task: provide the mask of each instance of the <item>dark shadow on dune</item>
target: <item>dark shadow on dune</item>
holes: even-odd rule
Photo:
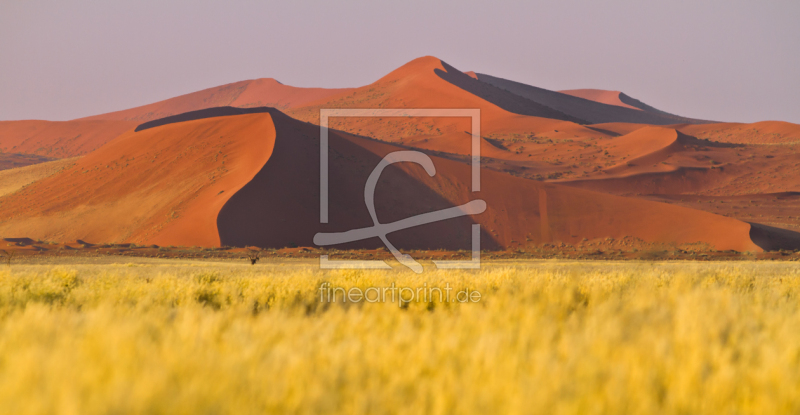
[[[589,122],[581,118],[569,115],[542,104],[530,100],[526,98],[509,92],[502,89],[475,79],[461,72],[442,61],[442,64],[446,71],[436,69],[435,73],[440,77],[448,82],[505,110],[516,114],[533,116],[574,122],[580,124],[589,124]]]
[[[208,118],[217,117],[258,113],[264,113],[271,112],[274,108],[266,107],[241,108],[225,106],[223,107],[217,107],[188,112],[162,118],[146,122],[136,127],[135,132],[169,124],[189,121]]]
[[[681,124],[685,123],[692,124],[710,123],[710,121],[698,120],[667,113],[649,106],[627,96],[625,99],[638,104],[630,106],[638,106],[642,111],[629,108],[601,103],[574,96],[484,74],[476,74],[479,81],[553,109],[573,117],[587,120],[586,124],[595,124],[611,122],[620,122],[659,125]]]
[[[766,251],[785,250],[800,250],[800,233],[780,228],[773,227],[756,223],[750,223],[751,227],[750,232],[750,238],[754,243]]]
[[[495,147],[502,150],[509,151],[509,149],[504,145],[502,140],[495,139],[486,137],[480,137],[485,140],[490,144]]]
[[[37,242],[30,238],[24,237],[20,238],[3,238],[4,241],[23,245],[28,245],[33,244]]]
[[[314,246],[313,237],[318,232],[337,232],[374,226],[364,203],[364,183],[381,158],[360,143],[349,140],[340,132],[331,129],[329,136],[329,224],[320,224],[319,177],[319,127],[293,119],[277,110],[271,110],[277,137],[272,155],[255,177],[228,200],[219,213],[217,223],[221,244],[227,246],[257,246],[267,248],[279,248],[289,246]],[[382,224],[453,206],[451,202],[399,167],[390,166],[383,172],[376,188],[375,199],[376,213]],[[387,238],[399,249],[470,249],[472,219],[466,216],[390,233]],[[331,249],[378,248],[384,245],[377,237],[365,240],[327,247]],[[482,229],[481,239],[482,249],[497,249],[500,245]]]

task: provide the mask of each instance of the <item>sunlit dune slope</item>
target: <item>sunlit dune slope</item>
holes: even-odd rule
[[[99,150],[80,159],[72,166],[55,175],[36,182],[16,193],[0,200],[0,232],[4,235],[22,235],[61,241],[78,239],[108,242],[128,241],[210,246],[220,244],[215,222],[217,214],[229,197],[254,176],[269,157],[275,138],[273,124],[268,113],[212,118],[168,125],[140,132],[129,131]]]
[[[28,120],[26,121],[0,121],[0,148],[3,152],[32,154],[54,158],[68,158],[86,154],[96,149],[126,131],[135,127],[137,123],[128,121],[106,121],[96,120],[88,121],[80,120],[55,122],[51,121]]]

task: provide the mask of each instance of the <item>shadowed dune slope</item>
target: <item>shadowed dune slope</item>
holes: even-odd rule
[[[292,117],[315,124],[319,124],[319,111],[323,108],[373,108],[392,109],[415,108],[455,108],[480,109],[481,135],[497,137],[522,133],[529,134],[545,135],[553,139],[569,139],[586,136],[614,136],[596,131],[578,124],[586,121],[565,114],[506,91],[478,81],[437,58],[429,56],[413,60],[369,85],[315,102],[303,107],[292,109],[286,112]],[[470,153],[469,133],[471,127],[469,118],[395,117],[368,118],[353,117],[349,118],[331,118],[330,123],[331,128],[366,137],[443,152],[465,155]],[[486,144],[483,148],[487,157],[506,158],[523,158],[510,152],[498,152],[494,146]]]
[[[752,223],[750,235],[752,240],[765,250],[778,250],[783,249],[800,250],[800,233],[761,224]]]
[[[523,179],[492,171],[482,171],[482,191],[470,192],[470,165],[432,156],[437,174],[430,178],[419,166],[409,163],[396,164],[386,170],[378,183],[375,202],[379,220],[385,224],[415,215],[462,204],[478,198],[485,200],[488,206],[486,212],[466,218],[455,219],[391,233],[388,238],[398,247],[419,249],[432,248],[469,249],[469,223],[479,223],[483,232],[482,243],[484,248],[509,248],[523,244],[560,241],[577,242],[584,238],[635,236],[646,241],[682,243],[705,242],[721,249],[758,250],[749,238],[750,224],[699,211],[670,205],[620,197]],[[382,156],[399,149],[393,145],[337,132],[331,132],[329,173],[330,223],[319,225],[318,150],[318,128],[299,123],[286,116],[275,114],[277,138],[273,155],[256,177],[231,198],[219,214],[218,225],[222,244],[269,246],[312,245],[315,232],[338,232],[372,225],[364,203],[364,184],[373,167]],[[344,246],[375,248],[383,244],[376,238]]]
[[[262,78],[253,80],[242,81],[202,90],[146,105],[125,110],[83,118],[89,120],[129,120],[143,122],[192,111],[209,108],[227,106],[247,108],[252,107],[273,107],[285,109],[300,106],[319,99],[344,92],[351,89],[302,88],[284,85],[272,78]]]
[[[557,92],[605,104],[644,111],[653,114],[658,114],[666,117],[675,118],[683,118],[655,108],[642,102],[619,91],[614,91],[595,89],[576,89],[574,90],[563,90]],[[703,121],[703,123],[708,123],[711,121]]]
[[[311,245],[316,232],[337,232],[373,225],[364,203],[364,183],[378,161],[398,146],[334,131],[330,133],[329,158],[330,224],[319,224],[319,128],[297,121],[276,110],[262,113],[208,118],[168,124],[137,132],[129,132],[65,170],[0,199],[0,233],[7,236],[59,240],[83,239],[93,242],[128,242],[204,246],[226,245],[275,247]],[[648,242],[707,243],[719,249],[759,250],[750,238],[751,227],[747,223],[709,213],[666,204],[627,198],[518,178],[494,171],[482,171],[482,191],[470,192],[471,166],[461,162],[433,157],[437,175],[430,177],[416,164],[400,163],[387,168],[378,183],[375,202],[378,219],[384,224],[481,198],[488,204],[486,212],[394,232],[388,238],[400,248],[470,248],[470,224],[481,223],[483,248],[511,248],[523,244],[561,241],[574,243],[586,238],[634,236]],[[377,247],[383,244],[376,238],[350,243],[348,247]]]
[[[609,95],[613,95],[612,91],[602,91],[604,94],[579,94],[573,95],[574,91],[552,91],[484,74],[476,74],[477,79],[482,82],[507,91],[574,117],[582,119],[592,124],[600,123],[619,122],[659,125],[666,125],[682,123],[693,124],[708,122],[669,114],[645,105],[630,105],[640,102],[626,96],[627,104],[619,98],[625,94],[618,93],[615,99],[610,99]],[[590,98],[596,95],[602,96],[602,100],[597,101]]]
[[[479,82],[439,59],[431,56],[426,56],[412,61],[393,71],[372,84],[326,98],[288,112],[291,116],[308,121],[318,120],[319,108],[480,108],[482,118],[490,122],[497,119],[505,119],[514,115],[522,115],[581,123],[585,121],[487,84]]]
[[[0,121],[0,148],[3,152],[32,154],[54,158],[68,158],[86,154],[94,150],[128,130],[136,126],[136,122],[124,121],[102,121],[98,120],[88,121],[79,120],[58,122],[37,120],[27,120],[25,121]]]

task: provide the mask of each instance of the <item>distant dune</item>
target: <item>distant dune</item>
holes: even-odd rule
[[[135,108],[68,121],[60,122],[34,120],[22,121],[0,121],[0,150],[11,153],[32,154],[54,158],[67,158],[87,154],[143,122],[202,109],[224,106],[247,108],[252,107],[271,106],[284,109],[302,105],[349,89],[302,88],[287,86],[271,78],[265,78],[239,82],[207,89]]]
[[[578,118],[586,120],[591,124],[618,122],[660,125],[667,125],[683,123],[694,124],[707,123],[708,121],[698,120],[671,114],[656,109],[617,91],[587,90],[553,91],[484,74],[475,74],[478,80],[505,90],[520,96]]]
[[[569,95],[600,103],[638,110],[642,110],[642,108],[626,104],[620,98],[623,92],[617,91],[613,91],[594,89],[576,89],[572,90],[562,90],[557,92]]]
[[[693,125],[677,126],[680,130],[688,134],[709,139],[714,141],[739,144],[774,145],[800,145],[800,125],[778,121],[765,121],[750,124],[736,123],[726,123],[710,124],[705,126]]]
[[[478,81],[437,58],[428,56],[411,61],[372,84],[323,99],[302,107],[294,108],[287,111],[292,117],[315,124],[319,124],[319,109],[324,108],[475,108],[481,110],[481,135],[487,136],[523,133],[530,134],[544,134],[555,139],[571,139],[577,136],[605,135],[581,125],[584,121],[501,89]],[[444,152],[464,155],[469,153],[469,118],[429,118],[421,117],[416,119],[346,118],[331,119],[331,127],[357,135]],[[493,145],[485,145],[486,155],[492,157],[522,157],[506,151],[498,153]]]
[[[87,120],[128,120],[142,122],[202,109],[225,106],[242,107],[259,107],[266,106],[284,109],[295,107],[333,95],[349,91],[350,89],[303,88],[284,85],[272,78],[253,79],[206,89],[147,105],[129,109],[85,118]]]
[[[609,154],[621,160],[619,164],[605,169],[606,173],[623,172],[626,176],[645,172],[664,172],[677,170],[678,166],[666,163],[667,159],[679,152],[687,150],[687,146],[693,144],[692,139],[684,134],[670,128],[658,127],[645,127],[634,131],[628,134],[612,139],[605,143],[604,147]]]
[[[396,108],[481,108],[483,117],[490,119],[505,118],[514,114],[580,123],[585,121],[517,95],[478,81],[454,68],[438,58],[427,56],[412,61],[393,71],[372,84],[325,98],[311,103],[304,108],[300,107],[288,112],[299,118],[307,119],[320,108],[352,108],[367,107]]]
[[[33,154],[53,158],[67,158],[87,154],[126,131],[135,127],[137,123],[128,121],[117,121],[81,120],[57,122],[49,121],[30,120],[26,121],[0,121],[0,148],[3,152]]]

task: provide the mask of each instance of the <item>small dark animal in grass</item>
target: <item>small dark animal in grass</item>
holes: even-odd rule
[[[256,263],[260,258],[260,256],[258,252],[252,252],[247,255],[251,263],[251,265],[255,265]]]

